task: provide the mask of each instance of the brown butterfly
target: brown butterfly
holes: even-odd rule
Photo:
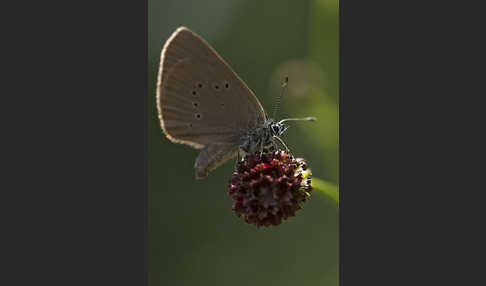
[[[186,144],[198,149],[202,149],[195,161],[195,174],[197,179],[204,178],[213,170],[238,154],[238,159],[240,154],[262,152],[272,149],[277,149],[276,141],[286,146],[279,138],[288,127],[282,123],[289,120],[316,120],[312,117],[284,119],[278,122],[268,118],[262,106],[254,94],[229,66],[205,40],[185,27],[180,27],[169,38],[162,49],[160,66],[157,87],[157,105],[161,126],[167,137],[171,142]]]

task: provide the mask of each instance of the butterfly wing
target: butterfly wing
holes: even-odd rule
[[[263,124],[266,119],[265,113],[260,103],[253,93],[239,77],[235,74],[224,60],[200,37],[185,27],[181,27],[175,31],[166,43],[162,51],[157,88],[157,107],[162,128],[169,140],[178,143],[186,144],[198,149],[205,148],[196,161],[196,173],[199,165],[200,174],[214,167],[232,157],[241,143],[241,136],[250,129]],[[218,155],[213,155],[219,148]]]
[[[228,160],[236,155],[237,149],[232,145],[210,145],[202,149],[197,158],[194,166],[196,179],[200,179],[204,178],[208,176],[209,172],[215,169]]]

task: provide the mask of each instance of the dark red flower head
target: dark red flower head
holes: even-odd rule
[[[237,167],[230,180],[229,195],[234,201],[232,209],[238,216],[242,216],[247,223],[254,224],[258,227],[265,226],[278,225],[289,217],[294,216],[296,211],[300,209],[307,198],[310,197],[311,188],[311,172],[307,167],[305,161],[301,158],[296,158],[282,151],[277,151],[270,153],[256,154],[246,156],[244,160],[238,163]]]

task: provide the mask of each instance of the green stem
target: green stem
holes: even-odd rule
[[[337,207],[339,207],[339,187],[336,185],[332,183],[319,179],[312,177],[312,186],[313,190],[317,190],[321,192],[336,202]]]

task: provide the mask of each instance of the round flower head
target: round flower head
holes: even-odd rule
[[[243,217],[246,222],[250,224],[254,224],[258,227],[265,226],[278,225],[289,217],[294,216],[296,211],[300,209],[307,198],[310,197],[311,188],[311,171],[307,168],[305,160],[301,158],[296,158],[280,150],[271,153],[255,154],[247,155],[244,160],[239,162],[230,182],[229,195],[234,201],[232,209],[238,217]]]

